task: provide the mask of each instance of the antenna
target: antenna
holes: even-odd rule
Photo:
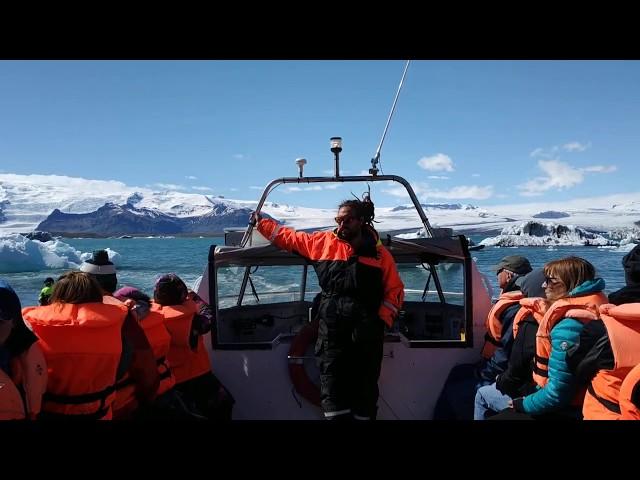
[[[400,92],[403,85],[404,79],[406,75],[407,70],[411,60],[407,60],[398,88],[391,110],[384,129],[383,134],[375,154],[371,161],[372,167],[369,171],[370,175],[376,176],[378,172],[377,164],[380,162],[380,154],[383,143],[385,139],[388,128],[395,109]]]

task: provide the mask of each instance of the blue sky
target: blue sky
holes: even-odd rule
[[[329,150],[329,137],[342,136],[341,174],[354,175],[368,169],[382,133],[404,66],[404,60],[342,61],[0,61],[0,173],[53,174],[123,182],[128,185],[256,200],[262,187],[275,177],[296,176],[295,158],[307,158],[306,175],[325,175],[333,172],[333,156]],[[636,171],[640,149],[640,61],[412,61],[381,155],[383,173],[401,175],[411,182],[422,201],[489,205],[561,200],[638,191]],[[353,191],[361,194],[361,186],[346,186],[338,190],[307,191],[278,187],[271,200],[312,207],[330,207]],[[376,186],[374,199],[379,206],[391,206],[406,202],[393,185]]]

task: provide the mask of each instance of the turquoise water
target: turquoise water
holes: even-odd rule
[[[119,253],[122,258],[117,268],[119,286],[130,285],[138,288],[148,293],[152,293],[155,280],[158,275],[171,272],[179,275],[190,286],[203,272],[207,261],[210,244],[223,244],[223,237],[210,237],[208,238],[144,238],[122,239],[63,239],[64,242],[83,252],[89,252],[102,248],[109,248]],[[553,250],[529,247],[509,248],[486,248],[472,253],[480,270],[489,277],[497,291],[495,274],[490,269],[503,256],[516,254],[527,256],[534,267],[538,267],[551,260],[573,255],[581,256],[595,265],[599,276],[605,279],[607,286],[606,291],[610,292],[624,286],[624,276],[621,264],[621,259],[625,252],[591,247],[559,247]],[[7,280],[17,292],[24,306],[37,304],[37,298],[44,279],[48,276],[55,278],[67,270],[62,270],[1,274],[0,277]],[[470,236],[474,241],[479,242],[483,236]]]

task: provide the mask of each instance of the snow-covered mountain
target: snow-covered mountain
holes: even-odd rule
[[[113,235],[142,230],[146,233],[194,233],[220,231],[226,227],[245,226],[249,211],[255,209],[256,201],[235,200],[198,194],[172,191],[156,191],[146,188],[129,186],[117,181],[90,180],[65,176],[0,174],[0,234],[27,232],[36,228],[72,232],[71,225],[83,226],[82,232],[95,228],[102,228],[100,235]],[[484,208],[466,204],[426,203],[422,206],[432,226],[453,228],[457,232],[497,234],[504,228],[539,218],[559,220],[565,225],[571,225],[592,231],[604,232],[615,230],[621,239],[640,224],[640,193],[605,196],[561,202],[497,205]],[[317,209],[267,202],[262,209],[265,213],[295,228],[315,228],[332,225],[335,209]],[[387,230],[409,230],[420,228],[421,222],[412,205],[407,204],[391,207],[376,207],[377,228]],[[173,231],[162,231],[169,225]],[[124,225],[133,230],[122,230]]]

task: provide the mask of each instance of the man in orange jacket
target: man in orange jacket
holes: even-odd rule
[[[377,413],[378,385],[383,351],[384,325],[391,326],[403,303],[404,287],[392,256],[382,244],[373,226],[374,206],[367,196],[363,201],[348,200],[341,203],[335,220],[338,226],[332,231],[321,231],[309,234],[281,226],[273,220],[255,215],[258,231],[280,248],[297,253],[311,261],[317,274],[322,293],[318,310],[319,326],[316,354],[319,358],[322,408],[326,419],[346,420],[351,419],[364,420],[375,419]]]

